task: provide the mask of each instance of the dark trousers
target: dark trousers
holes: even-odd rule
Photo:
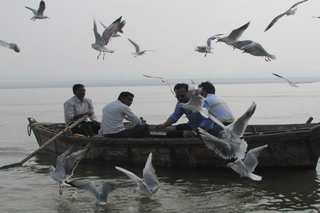
[[[82,122],[72,129],[72,130],[73,133],[77,133],[82,134],[86,136],[93,136],[94,134],[98,134],[100,127],[94,123],[90,121],[82,121]],[[73,122],[68,125],[70,126]]]
[[[143,124],[141,125],[137,125],[134,127],[130,129],[126,129],[118,133],[112,134],[105,134],[104,137],[119,138],[145,138],[150,136],[149,124]]]
[[[173,138],[180,138],[184,137],[183,133],[186,129],[187,130],[191,131],[192,129],[189,124],[185,123],[183,124],[179,124],[177,125],[175,130],[171,130],[167,131],[166,137]]]

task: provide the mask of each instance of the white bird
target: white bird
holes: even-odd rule
[[[16,52],[20,52],[20,49],[17,44],[13,43],[9,43],[3,40],[0,40],[0,46],[1,46],[14,50]]]
[[[133,52],[131,53],[135,56],[134,57],[140,56],[144,54],[145,54],[146,51],[150,51],[155,52],[152,50],[146,50],[140,51],[140,49],[138,45],[130,39],[128,37],[128,40],[132,43],[135,48],[135,51],[137,52]]]
[[[119,35],[118,32],[123,34],[123,30],[122,30],[126,23],[126,21],[124,20],[120,22],[119,25],[118,31],[116,33],[111,36],[114,37],[120,37],[120,33]],[[106,29],[107,28],[100,20],[101,25]]]
[[[212,40],[220,38],[219,36],[224,35],[222,34],[217,34],[213,36],[212,36],[207,39],[207,45],[205,46],[197,46],[195,50],[196,51],[201,53],[205,53],[204,57],[205,56],[206,58],[207,53],[212,53],[212,51],[210,51],[214,48],[211,47],[211,42]]]
[[[250,40],[237,40],[239,41],[234,41],[229,43],[229,45],[233,47],[233,49],[240,49],[247,45],[252,43],[254,41]]]
[[[309,0],[304,0],[299,2],[298,2],[293,5],[287,10],[283,13],[275,17],[266,28],[264,31],[265,32],[271,28],[280,18],[286,15],[286,16],[293,15],[294,15],[297,9],[296,7],[300,4]]]
[[[276,56],[268,53],[262,46],[262,45],[256,42],[252,42],[242,47],[241,46],[241,50],[243,50],[243,53],[248,53],[255,56],[260,56],[264,57],[267,62],[271,61],[271,59],[274,60],[276,59]]]
[[[102,36],[98,33],[96,23],[94,19],[94,27],[93,29],[95,37],[95,43],[91,44],[92,48],[98,51],[99,51],[99,56],[98,54],[97,59],[99,59],[99,57],[103,51],[103,58],[104,60],[105,53],[113,53],[114,51],[107,48],[106,47],[110,40],[110,38],[118,32],[122,16],[116,20],[110,25],[106,28],[102,34]]]
[[[114,187],[118,184],[114,181],[104,181],[100,187],[98,189],[93,182],[86,180],[73,180],[69,182],[68,182],[71,186],[88,191],[89,192],[95,196],[95,202],[101,205],[103,205],[107,204],[109,194],[116,188]]]
[[[262,145],[264,146],[257,147],[250,150],[248,152],[244,160],[245,161],[242,161],[239,159],[232,163],[228,163],[227,166],[228,167],[229,167],[239,174],[240,174],[240,177],[248,177],[256,181],[261,181],[262,179],[262,177],[254,174],[252,173],[258,164],[258,159],[257,159],[263,149],[264,149],[269,145]]]
[[[38,19],[46,19],[50,17],[48,17],[43,15],[45,8],[46,8],[45,3],[44,1],[40,1],[40,2],[38,10],[36,10],[26,6],[24,7],[32,11],[34,15],[30,20],[36,21],[34,20]]]
[[[232,30],[232,32],[227,36],[220,38],[217,39],[217,42],[223,42],[227,44],[229,44],[231,42],[238,40],[246,29],[247,29],[250,23],[250,20],[249,22],[242,26],[236,29]]]
[[[91,143],[88,143],[87,145],[76,152],[71,153],[74,145],[73,145],[56,159],[56,169],[52,166],[49,167],[50,172],[50,176],[56,181],[59,183],[59,190],[60,196],[63,192],[63,187],[65,186],[69,186],[69,184],[67,183],[69,179],[73,174],[74,169],[78,166],[79,162],[83,159],[91,147]]]
[[[165,83],[169,86],[171,93],[175,95],[174,91],[172,90],[171,86],[167,80],[161,77],[151,76],[143,74],[144,77],[150,78],[154,78],[159,79],[164,83]]]
[[[182,107],[182,108],[190,110],[194,113],[199,112],[203,107],[205,98],[200,94],[202,90],[202,88],[193,88],[188,91],[189,97],[189,101],[186,103],[180,103],[179,102],[178,107]]]
[[[160,184],[156,175],[154,167],[152,165],[152,153],[150,153],[148,157],[147,161],[143,170],[143,173],[144,181],[140,178],[131,172],[127,170],[120,167],[114,167],[118,170],[124,173],[125,174],[132,180],[137,184],[137,187],[133,190],[143,196],[149,197],[157,192],[160,188]]]
[[[296,83],[289,80],[277,74],[273,73],[272,74],[287,81],[290,86],[294,87],[298,87],[298,85]]]

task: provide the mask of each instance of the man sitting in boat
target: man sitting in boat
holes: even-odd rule
[[[132,93],[125,91],[127,92],[121,92],[117,100],[108,104],[103,108],[102,113],[101,130],[104,136],[104,137],[121,138],[130,138],[130,137],[134,138],[149,137],[150,133],[149,129],[149,125],[144,123],[142,118],[140,119],[134,114],[130,108],[129,108],[133,101],[134,96]],[[130,121],[134,124],[133,128],[126,129],[123,123],[124,118]]]
[[[86,136],[93,136],[94,134],[98,134],[98,132],[100,128],[100,122],[97,121],[97,118],[94,111],[94,107],[92,103],[92,100],[88,98],[85,98],[86,90],[84,85],[80,84],[74,84],[72,90],[73,88],[73,92],[74,96],[66,101],[65,100],[64,107],[64,114],[65,122],[66,126],[68,126],[75,122],[78,119],[84,116],[85,115],[89,115],[90,117],[85,120],[75,127],[72,131],[75,132],[82,134]]]
[[[202,116],[199,112],[193,114],[192,111],[178,106],[181,103],[187,103],[190,98],[188,92],[188,84],[183,83],[179,83],[175,85],[174,90],[176,97],[178,101],[174,111],[164,123],[154,126],[153,130],[157,131],[168,126],[170,126],[175,123],[180,119],[183,114],[185,114],[189,121],[186,123],[177,125],[174,130],[168,130],[166,136],[172,138],[191,137],[195,137],[197,134],[197,128],[200,127],[206,131],[210,131],[213,127],[213,122],[210,118],[206,118]],[[210,110],[207,102],[205,100],[204,106]]]
[[[224,99],[223,99],[215,94],[215,88],[213,84],[207,81],[198,85],[198,88],[202,88],[202,90],[200,94],[204,97],[208,104],[210,108],[210,112],[226,126],[232,123],[235,119],[230,109]],[[221,125],[215,124],[213,126],[213,130],[212,132],[216,134],[220,132],[222,129]]]

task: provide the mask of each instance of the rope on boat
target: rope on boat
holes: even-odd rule
[[[27,131],[29,136],[31,135],[33,127],[37,126],[38,125],[47,125],[52,123],[46,122],[37,122],[34,118],[30,117],[27,119],[29,120],[29,124],[27,126]]]

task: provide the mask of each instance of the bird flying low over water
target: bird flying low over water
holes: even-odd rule
[[[143,76],[149,78],[153,78],[160,79],[163,83],[167,83],[168,87],[169,86],[171,93],[175,95],[174,91],[172,90],[171,86],[167,80],[161,77],[151,76],[143,74]]]
[[[205,53],[204,57],[205,56],[206,58],[207,53],[212,53],[212,51],[210,51],[214,48],[211,47],[211,42],[212,40],[220,38],[219,36],[224,35],[222,34],[217,34],[213,36],[212,36],[207,39],[207,46],[197,46],[195,50],[196,51],[201,53]]]
[[[289,80],[275,73],[271,73],[277,77],[281,78],[287,81],[290,86],[294,87],[298,87],[298,85],[296,85],[296,83]]]
[[[13,43],[9,43],[5,41],[1,40],[0,41],[0,46],[2,46],[13,50],[18,53],[20,52],[20,49],[17,44]]]
[[[146,51],[150,51],[155,52],[152,50],[146,50],[140,51],[140,47],[135,42],[128,38],[128,40],[132,43],[135,48],[135,51],[137,52],[133,52],[131,53],[135,56],[134,57],[140,56],[144,54],[145,54]]]
[[[268,53],[262,46],[262,45],[256,42],[252,42],[240,48],[242,51],[243,49],[243,53],[248,53],[255,56],[260,56],[264,57],[267,62],[271,61],[271,59],[274,60],[276,59],[276,56],[273,55]]]
[[[98,54],[97,59],[99,59],[99,57],[103,51],[103,58],[104,60],[105,53],[113,53],[114,51],[107,48],[106,47],[106,46],[109,42],[111,37],[116,34],[119,30],[122,16],[116,20],[111,24],[107,27],[105,29],[103,33],[102,32],[102,36],[98,33],[96,23],[94,19],[94,27],[93,29],[95,37],[95,43],[91,44],[92,48],[98,51],[99,51],[99,56]]]
[[[275,17],[266,28],[264,31],[265,32],[271,28],[280,18],[286,15],[286,16],[293,15],[295,14],[297,9],[296,7],[300,4],[305,2],[309,0],[302,0],[304,1],[300,1],[291,6],[290,8],[283,13]]]
[[[26,6],[24,7],[32,11],[34,15],[30,20],[36,21],[34,20],[38,19],[46,19],[50,17],[48,17],[43,15],[44,11],[46,7],[45,3],[44,1],[40,1],[39,7],[38,10],[36,10]]]
[[[160,188],[160,184],[158,178],[155,173],[155,170],[152,165],[152,153],[150,153],[148,157],[147,161],[143,170],[143,173],[144,181],[140,178],[131,172],[127,170],[120,167],[114,167],[118,170],[124,173],[125,174],[132,180],[137,184],[137,187],[133,190],[143,196],[149,197],[157,192]]]
[[[250,20],[249,22],[242,26],[236,29],[232,30],[232,32],[227,36],[220,38],[217,39],[217,42],[223,42],[227,44],[229,44],[231,42],[238,40],[246,29],[247,29],[250,23]]]
[[[100,187],[98,189],[93,182],[86,180],[73,180],[69,182],[68,182],[71,186],[84,190],[88,191],[89,192],[95,196],[95,200],[97,204],[103,205],[107,204],[109,194],[116,188],[114,187],[118,184],[114,181],[104,181]]]
[[[261,181],[262,179],[262,177],[254,174],[252,173],[255,169],[258,164],[258,159],[257,159],[263,149],[264,149],[269,145],[262,145],[264,146],[257,147],[250,150],[248,152],[244,160],[245,161],[242,161],[239,159],[232,163],[228,163],[227,166],[228,167],[229,167],[239,174],[240,174],[240,177],[248,177],[256,181]]]
[[[59,183],[59,190],[60,196],[63,192],[63,187],[66,186],[71,186],[67,183],[69,179],[73,174],[74,169],[78,166],[79,162],[83,159],[90,149],[91,147],[91,143],[88,143],[87,145],[76,152],[71,153],[74,145],[72,146],[67,150],[56,158],[56,169],[52,166],[49,167],[50,172],[50,176],[56,181]]]

